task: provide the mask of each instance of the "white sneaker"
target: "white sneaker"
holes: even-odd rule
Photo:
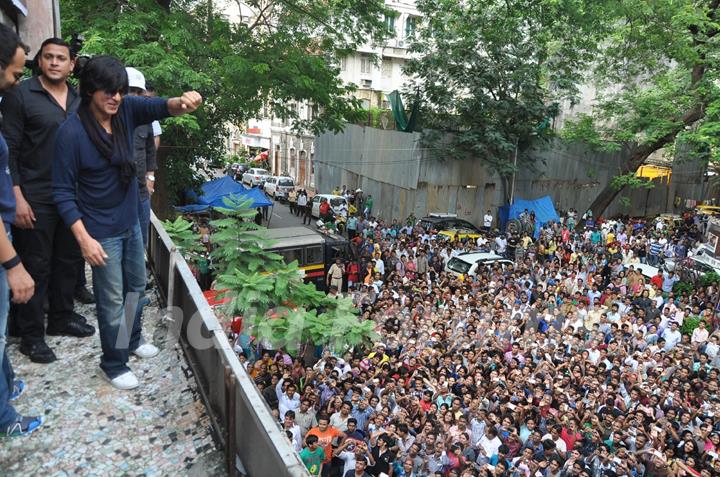
[[[104,371],[100,370],[101,376],[113,386],[118,389],[123,390],[128,390],[133,389],[139,386],[139,382],[137,378],[133,372],[129,371],[112,379],[107,376]]]
[[[136,349],[131,352],[141,358],[145,359],[154,357],[158,354],[160,350],[152,344],[148,343],[145,343],[141,345]]]

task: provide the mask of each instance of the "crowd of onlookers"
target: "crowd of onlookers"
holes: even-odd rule
[[[559,223],[545,225],[535,237],[515,235],[448,241],[410,221],[406,222],[359,218],[351,238],[354,258],[344,265],[341,289],[359,307],[361,319],[372,320],[383,339],[370,349],[356,348],[338,356],[325,351],[315,364],[280,352],[244,352],[243,361],[311,474],[329,476],[483,476],[562,477],[720,475],[720,398],[719,391],[720,339],[717,323],[718,282],[676,287],[677,275],[666,271],[644,276],[638,264],[657,263],[669,255],[681,262],[703,238],[698,217],[689,213],[679,223],[596,222],[580,231]],[[446,271],[446,263],[460,252],[485,248],[514,259],[514,265],[498,262],[465,276]]]

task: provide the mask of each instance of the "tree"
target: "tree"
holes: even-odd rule
[[[432,129],[452,131],[452,153],[458,157],[478,157],[502,177],[507,199],[510,195],[508,181],[517,168],[531,166],[534,160],[530,146],[551,138],[550,120],[557,114],[559,101],[575,98],[578,92],[577,86],[582,80],[582,70],[590,64],[598,34],[591,19],[599,14],[593,2],[542,0],[531,2],[520,0],[474,0],[463,2],[452,0],[419,0],[416,7],[425,15],[417,37],[411,46],[414,57],[406,64],[406,71],[413,79],[407,88],[408,93],[418,92],[422,103],[423,124]],[[517,167],[513,164],[517,153]]]
[[[168,191],[159,190],[157,196],[164,196],[165,207],[175,200],[175,195],[200,180],[196,166],[201,160],[218,161],[223,156],[227,122],[238,123],[265,113],[287,118],[297,118],[296,101],[310,101],[317,113],[311,121],[298,121],[296,127],[315,133],[326,130],[339,131],[348,119],[356,119],[361,104],[351,96],[355,86],[342,84],[338,76],[339,59],[362,43],[384,36],[385,3],[380,0],[338,1],[252,0],[243,3],[255,13],[251,23],[232,24],[214,8],[212,1],[186,0],[165,1],[161,0],[61,0],[62,28],[68,35],[78,31],[87,37],[83,53],[113,55],[140,69],[162,95],[171,97],[189,89],[198,90],[205,98],[205,105],[195,115],[167,119],[159,159],[162,165],[158,180],[167,182]]]
[[[552,131],[544,127],[562,101],[577,102],[579,85],[593,85],[599,92],[592,113],[576,117],[562,132],[563,138],[606,150],[624,151],[626,159],[619,178],[604,186],[590,207],[598,217],[627,185],[643,183],[629,179],[651,154],[661,150],[672,157],[677,150],[688,156],[716,162],[719,156],[720,104],[718,97],[718,0],[632,0],[620,2],[609,0],[539,0],[531,3],[521,0],[419,0],[417,6],[427,16],[411,49],[418,55],[406,68],[416,79],[407,91],[419,90],[424,103],[424,123],[434,128],[452,131],[455,155],[480,157],[506,181],[517,168],[513,166],[514,153],[518,151],[518,167],[533,167],[533,146],[552,137]]]
[[[627,158],[619,175],[631,176],[650,155],[662,151],[669,157],[681,160],[682,156],[717,162],[720,157],[720,90],[718,86],[718,31],[719,27],[718,8],[720,0],[630,0],[616,3],[602,20],[609,29],[598,51],[598,57],[592,68],[590,78],[601,90],[597,103],[591,114],[580,116],[568,124],[564,136],[571,140],[580,140],[601,149],[623,151]],[[590,207],[596,217],[603,213],[622,190],[611,183],[602,189]]]

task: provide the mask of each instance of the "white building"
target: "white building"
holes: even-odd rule
[[[386,5],[396,12],[396,16],[385,18],[390,35],[384,45],[364,45],[348,57],[341,59],[340,68],[340,77],[345,84],[355,84],[357,88],[356,97],[361,100],[365,108],[389,108],[389,103],[385,95],[395,90],[401,90],[405,82],[402,68],[408,55],[409,37],[413,35],[420,16],[415,6],[415,0],[386,0]],[[243,146],[268,149],[271,168],[274,174],[286,173],[293,177],[299,185],[308,188],[314,188],[314,136],[310,134],[299,134],[292,129],[293,121],[271,117],[269,113],[266,118],[250,120],[244,129],[235,128],[228,142],[228,153],[235,153]],[[232,22],[251,22],[253,17],[253,11],[242,3],[231,0],[225,0],[224,14]],[[294,104],[301,119],[311,119],[314,112],[313,105],[306,102]]]

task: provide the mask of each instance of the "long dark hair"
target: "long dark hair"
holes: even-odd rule
[[[109,93],[113,93],[120,92],[123,96],[129,93],[129,83],[127,73],[125,67],[121,61],[116,58],[109,56],[102,55],[91,58],[82,70],[79,87],[82,104],[89,104],[94,93],[98,91],[103,91]]]
[[[80,88],[81,104],[78,110],[78,115],[83,126],[92,141],[102,156],[108,160],[110,164],[119,168],[121,184],[126,188],[135,178],[136,171],[134,159],[130,152],[128,132],[120,114],[116,114],[111,118],[112,138],[108,137],[90,111],[90,105],[94,94],[99,91],[112,95],[119,93],[124,96],[129,93],[129,84],[126,69],[120,60],[110,56],[97,56],[90,59],[83,69],[80,78]]]

